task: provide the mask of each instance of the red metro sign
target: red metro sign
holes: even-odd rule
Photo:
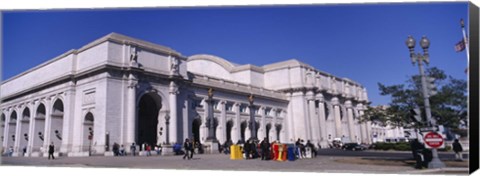
[[[442,135],[435,132],[428,132],[424,137],[424,141],[427,146],[433,148],[437,148],[442,147],[444,143],[444,139],[443,139]]]

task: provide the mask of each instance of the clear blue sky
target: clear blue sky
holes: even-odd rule
[[[423,34],[431,40],[430,54],[432,66],[436,66],[456,78],[467,79],[464,70],[467,66],[466,52],[456,53],[453,47],[462,37],[459,21],[462,17],[467,22],[468,5],[464,2],[451,3],[336,5],[261,6],[253,7],[193,8],[164,8],[97,10],[15,11],[3,13],[3,81],[72,49],[77,49],[86,44],[111,32],[115,32],[170,47],[187,56],[204,53],[216,55],[236,63],[262,65],[294,58],[311,65],[320,70],[342,77],[346,77],[358,82],[366,87],[373,105],[385,104],[389,103],[389,97],[379,96],[377,82],[389,85],[403,83],[409,75],[418,73],[418,68],[411,65],[408,50],[404,44],[408,35],[413,35],[418,42]],[[421,51],[417,43],[417,51]]]

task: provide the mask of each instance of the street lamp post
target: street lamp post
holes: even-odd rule
[[[165,119],[166,127],[166,143],[167,145],[171,144],[169,142],[169,122],[170,124],[169,119],[170,121],[169,111],[166,111]]]
[[[214,96],[213,89],[211,88],[209,88],[208,93],[208,100],[207,100],[209,105],[208,108],[208,121],[209,131],[208,135],[207,140],[215,142],[216,140],[215,133],[215,129],[214,112],[213,103],[214,105],[213,94]]]
[[[420,39],[420,44],[423,50],[423,54],[419,53],[415,53],[414,49],[415,47],[415,40],[412,36],[408,36],[407,41],[406,39],[406,44],[409,49],[410,53],[410,57],[412,61],[412,64],[415,64],[415,61],[418,65],[421,78],[422,90],[423,96],[426,115],[427,126],[432,127],[435,125],[433,121],[432,123],[430,104],[429,99],[429,95],[427,87],[427,82],[426,77],[424,73],[422,62],[428,65],[429,63],[429,55],[428,50],[430,42],[426,36],[423,36],[421,40]],[[442,168],[446,165],[439,159],[437,149],[432,147],[432,160],[427,167],[432,168]]]
[[[255,113],[254,115],[255,110],[254,101],[254,97],[253,95],[249,95],[248,100],[249,100],[250,116],[251,130],[250,128],[251,134],[251,138],[255,140],[257,140],[256,128]]]

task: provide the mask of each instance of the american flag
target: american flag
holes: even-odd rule
[[[460,52],[464,50],[465,50],[465,42],[463,38],[462,40],[458,42],[455,46],[455,50],[456,52]]]

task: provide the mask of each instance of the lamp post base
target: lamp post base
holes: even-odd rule
[[[208,150],[209,153],[212,154],[216,152],[218,152],[218,141],[215,139],[207,139],[204,144],[207,146]]]

